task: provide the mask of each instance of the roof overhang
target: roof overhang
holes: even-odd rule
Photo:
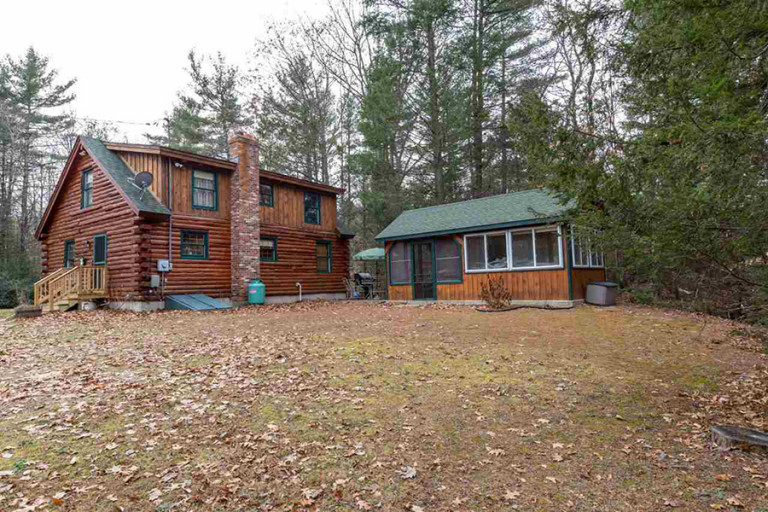
[[[566,217],[550,217],[548,218],[540,218],[503,223],[465,227],[447,230],[418,233],[389,237],[377,237],[373,239],[378,242],[408,240],[426,238],[454,234],[459,234],[472,233],[519,227],[558,223],[564,221]]]
[[[124,143],[111,143],[107,142],[103,144],[109,149],[113,151],[128,152],[159,155],[183,161],[196,163],[209,166],[232,171],[237,168],[237,163],[227,160],[174,149],[162,146]]]
[[[228,171],[233,171],[237,169],[237,162],[179,150],[163,146],[125,143],[104,143],[107,149],[114,151],[138,153],[159,155],[181,161],[204,165]],[[345,189],[269,171],[260,168],[260,175],[268,180],[291,184],[336,195],[343,195]]]

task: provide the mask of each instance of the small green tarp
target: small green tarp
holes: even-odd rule
[[[385,260],[386,256],[385,249],[383,248],[370,248],[354,255],[353,258],[354,260],[363,261],[374,261]]]

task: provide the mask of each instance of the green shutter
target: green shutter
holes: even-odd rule
[[[100,234],[93,237],[94,244],[93,253],[93,265],[103,265],[107,263],[108,247],[108,238],[106,234]]]

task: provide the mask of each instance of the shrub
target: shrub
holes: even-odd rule
[[[503,278],[500,274],[497,278],[488,277],[486,282],[481,284],[481,297],[490,309],[502,309],[510,306],[510,303],[513,298],[512,293],[508,290]]]
[[[16,289],[16,283],[9,278],[5,274],[0,274],[0,308],[6,309],[15,307],[18,305]]]

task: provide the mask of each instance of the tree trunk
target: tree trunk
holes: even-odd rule
[[[472,73],[471,94],[471,158],[472,166],[471,189],[471,197],[482,197],[484,188],[483,180],[484,164],[483,116],[484,110],[484,21],[483,16],[484,0],[474,0],[473,27]]]

